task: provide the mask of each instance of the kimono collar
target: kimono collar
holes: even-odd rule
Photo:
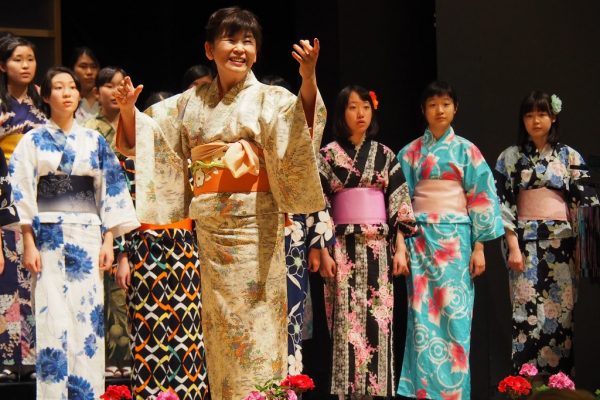
[[[55,122],[50,119],[47,123],[46,127],[48,131],[54,138],[58,135],[69,136],[79,128],[79,126],[74,118],[73,123],[73,124],[70,131],[68,132],[64,132]]]
[[[231,104],[242,90],[254,84],[259,83],[252,71],[249,71],[245,79],[239,82],[235,85],[224,95],[222,99],[219,99],[219,95],[218,76],[212,81],[208,89],[207,94],[208,98],[208,102],[211,107],[214,107],[221,101],[226,104]]]
[[[540,157],[538,156],[544,157],[552,153],[553,149],[553,147],[550,143],[546,143],[546,145],[540,150],[538,150],[534,143],[530,140],[525,144],[525,145],[523,149],[525,154],[528,156],[533,157]]]
[[[426,129],[422,140],[423,144],[427,147],[431,147],[438,143],[443,141],[448,142],[453,139],[455,135],[452,127],[450,126],[442,136],[437,140],[429,128]]]

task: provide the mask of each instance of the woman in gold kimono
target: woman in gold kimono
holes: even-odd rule
[[[325,108],[317,89],[315,69],[320,47],[317,38],[313,44],[304,39],[293,46],[292,56],[298,61],[302,84],[298,98],[281,87],[264,85],[257,80],[251,70],[261,44],[261,29],[255,16],[248,11],[232,7],[219,10],[212,14],[207,24],[205,50],[207,58],[215,62],[218,74],[214,81],[165,100],[140,113],[133,106],[143,86],[134,87],[129,77],[120,84],[118,100],[122,112],[116,142],[123,153],[136,156],[136,209],[141,222],[166,224],[189,216],[196,220],[202,272],[203,320],[211,396],[216,399],[240,399],[249,393],[255,385],[275,376],[285,376],[287,367],[286,316],[286,271],[284,267],[283,213],[309,213],[324,208],[316,159],[326,117]],[[187,179],[188,159],[192,160],[194,196],[190,203],[190,189]]]

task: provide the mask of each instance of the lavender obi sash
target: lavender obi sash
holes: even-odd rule
[[[334,224],[381,224],[386,223],[387,219],[385,200],[383,193],[380,189],[372,188],[349,188],[336,193],[333,199],[333,220]]]
[[[437,214],[450,213],[467,215],[467,202],[463,186],[460,181],[450,180],[427,179],[418,182],[415,188],[412,202],[414,213],[435,213]]]
[[[94,180],[92,176],[59,175],[48,175],[39,177],[37,192],[38,212],[73,212],[98,214],[95,197]]]
[[[517,204],[518,220],[551,220],[568,221],[568,208],[562,193],[559,191],[546,188],[538,188],[536,189],[520,190],[518,195]]]

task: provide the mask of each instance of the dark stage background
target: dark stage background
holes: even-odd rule
[[[300,81],[296,63],[291,57],[291,44],[302,38],[320,37],[322,48],[318,69],[319,88],[328,107],[332,109],[336,94],[346,84],[357,83],[377,92],[381,107],[377,113],[381,127],[379,140],[396,151],[423,132],[418,98],[425,84],[437,77],[450,81],[458,90],[461,101],[455,126],[459,134],[475,142],[492,165],[501,150],[514,142],[519,101],[530,89],[539,88],[558,93],[565,103],[560,117],[563,141],[578,149],[587,157],[600,154],[598,96],[600,85],[600,28],[597,22],[600,5],[596,0],[513,0],[498,2],[475,0],[371,0],[363,0],[213,1],[145,3],[108,0],[100,2],[62,0],[63,62],[68,65],[72,49],[83,44],[94,49],[102,64],[123,66],[136,84],[145,84],[140,104],[154,90],[180,91],[181,76],[190,65],[208,62],[203,54],[204,26],[210,13],[221,7],[236,4],[256,12],[263,26],[264,44],[254,69],[258,78],[267,74],[280,74],[297,89]],[[487,245],[488,268],[485,275],[476,281],[476,296],[471,359],[473,400],[494,398],[498,381],[509,373],[510,343],[510,310],[506,271],[500,258],[498,243]],[[600,387],[600,368],[596,367],[600,354],[596,331],[600,332],[600,287],[582,283],[577,311],[577,383],[590,390]],[[304,396],[306,400],[327,398],[330,363],[329,341],[323,314],[321,277],[313,275],[311,280],[315,312],[315,338],[305,343],[305,370],[316,380],[317,390]],[[396,340],[397,370],[402,359],[405,299],[404,280],[397,279]],[[322,143],[331,140],[329,129]]]

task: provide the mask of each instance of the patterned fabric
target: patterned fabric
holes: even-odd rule
[[[200,399],[209,398],[204,342],[201,326],[200,272],[197,247],[192,232],[180,229],[150,230],[133,233],[130,245],[130,261],[133,266],[128,308],[131,336],[131,349],[134,356],[132,382],[134,399],[146,399],[168,389],[174,390],[180,399]]]
[[[428,129],[424,135],[403,148],[398,155],[412,198],[417,182],[426,179],[454,180],[461,183],[466,194],[467,215],[452,213],[419,213],[415,215],[420,233],[406,241],[410,254],[410,274],[407,278],[408,306],[406,343],[401,375],[397,393],[402,396],[435,399],[470,399],[470,375],[469,360],[471,325],[475,289],[468,269],[473,243],[488,241],[498,237],[504,233],[492,173],[477,147],[460,136],[456,136],[451,127],[438,141]]]
[[[326,311],[333,342],[333,366],[331,392],[356,395],[391,396],[395,380],[393,376],[392,330],[393,304],[392,266],[390,244],[398,230],[407,235],[413,234],[415,223],[402,171],[392,151],[382,144],[367,139],[356,147],[349,143],[331,142],[320,151],[319,166],[323,189],[329,206],[335,193],[347,188],[377,188],[384,192],[387,208],[388,223],[378,224],[335,224],[335,239],[334,258],[337,266],[336,277],[326,279],[325,292]],[[311,222],[310,243],[319,248],[321,240],[326,240],[331,231]],[[320,219],[331,224],[328,218],[322,215]]]
[[[116,235],[123,234],[139,226],[131,199],[117,159],[100,133],[81,128],[75,122],[70,132],[64,133],[52,123],[32,131],[20,141],[9,163],[15,201],[22,225],[32,225],[42,260],[42,272],[37,275],[35,289],[37,355],[37,392],[40,398],[75,398],[96,399],[104,390],[104,326],[103,283],[98,268],[101,233],[109,229]],[[93,176],[98,213],[38,212],[36,198],[37,178],[50,174],[59,175]]]
[[[23,248],[21,234],[16,231],[2,231],[5,265],[4,273],[0,277],[0,361],[2,366],[15,368],[22,365],[35,365],[35,328],[33,311],[31,303],[31,276],[28,270],[21,267],[21,259]],[[0,148],[8,160],[21,136],[21,135],[47,121],[45,115],[33,105],[32,101],[28,96],[20,103],[12,97],[8,99],[11,111],[8,112],[9,117],[0,127]],[[0,186],[0,198],[10,198],[4,181]],[[0,111],[0,120],[5,117],[6,113]],[[1,176],[7,176],[3,171]],[[3,221],[0,225],[5,225]]]
[[[561,371],[572,374],[573,309],[576,301],[577,293],[574,253],[574,239],[577,235],[578,227],[575,219],[568,221],[540,220],[518,220],[517,200],[519,191],[544,187],[556,190],[562,193],[570,209],[571,216],[575,216],[577,207],[597,206],[599,202],[595,190],[586,183],[590,176],[584,161],[579,153],[565,144],[548,145],[540,151],[529,141],[524,147],[510,146],[500,155],[496,164],[496,181],[505,229],[516,232],[524,258],[525,272],[509,271],[513,317],[513,345],[512,350],[513,370],[517,371],[523,363],[534,363],[540,372],[552,374]]]
[[[203,322],[207,351],[207,365],[210,373],[211,397],[226,400],[243,398],[257,384],[273,377],[285,375],[287,368],[286,333],[286,274],[284,270],[284,232],[282,212],[308,213],[323,207],[313,144],[319,145],[326,116],[322,99],[318,95],[312,139],[307,125],[301,101],[283,88],[261,84],[251,73],[219,100],[217,78],[212,84],[192,89],[154,105],[144,114],[136,112],[136,205],[139,218],[148,223],[170,223],[186,217],[189,204],[189,216],[195,219],[202,268]],[[271,192],[201,194],[190,203],[187,162],[191,147],[220,140],[231,144],[241,139],[252,141],[263,149]]]
[[[119,240],[124,241],[124,237],[119,238],[115,238],[115,262],[109,273],[105,274],[104,284],[105,294],[106,356],[106,366],[123,368],[132,364],[132,358],[128,331],[127,314],[126,308],[127,300],[127,295],[125,291],[118,286],[115,280],[115,276],[117,263],[117,257],[122,250],[119,246]],[[85,123],[85,127],[100,132],[110,146],[112,151],[116,151],[115,140],[115,129],[103,115],[99,114],[96,117],[89,120]],[[127,184],[130,194],[134,197],[131,188],[131,184],[134,178],[129,176],[124,166],[125,161],[125,157],[118,153],[116,153],[118,159],[121,166],[124,170]]]
[[[292,224],[285,227],[285,258],[287,273],[288,351],[288,375],[301,374],[303,369],[302,352],[302,345],[307,329],[305,325],[308,316],[308,323],[312,322],[312,310],[309,301],[309,272],[307,266],[308,253],[307,240],[307,227],[305,215],[293,214],[291,218]],[[319,216],[317,212],[311,216],[311,226],[319,222]],[[335,239],[331,233],[327,246],[333,246]]]
[[[40,251],[42,267],[42,272],[37,275],[35,286],[35,304],[37,360],[36,366],[37,380],[37,397],[41,399],[56,399],[67,398],[97,399],[104,391],[104,336],[103,287],[102,276],[98,271],[99,252],[102,240],[99,226],[89,226],[77,224],[41,223],[37,237],[37,246]]]
[[[90,120],[95,119],[99,114],[101,110],[100,103],[96,100],[90,105],[86,99],[81,99],[78,107],[75,113],[75,118],[78,123],[84,125]]]
[[[15,146],[18,141],[14,142],[6,139],[9,135],[15,134],[20,135],[27,133],[30,130],[46,123],[46,117],[44,113],[36,107],[30,97],[27,96],[20,102],[9,96],[7,107],[11,110],[6,112],[0,111],[0,120],[9,116],[7,120],[0,124],[0,146],[4,152],[6,158],[10,159]]]

